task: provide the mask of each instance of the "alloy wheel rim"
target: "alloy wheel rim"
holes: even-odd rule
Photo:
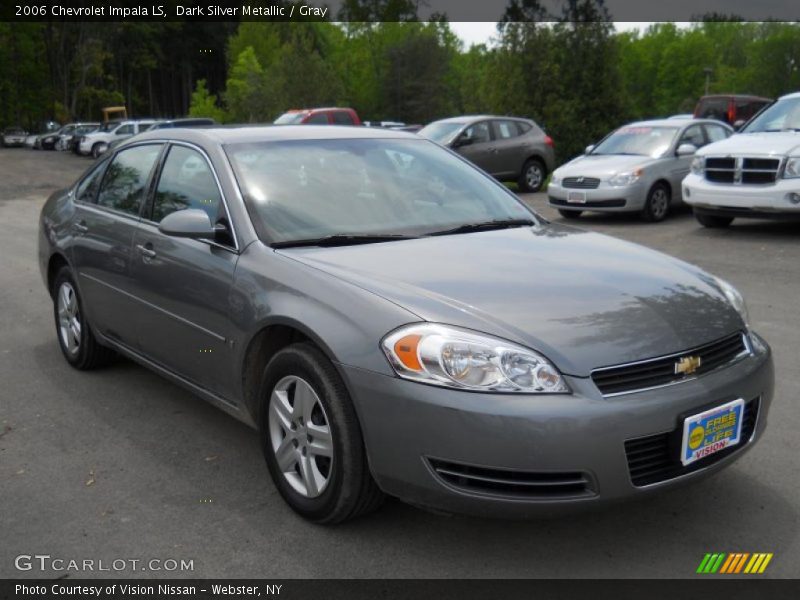
[[[331,479],[334,458],[332,434],[325,410],[317,394],[309,383],[294,375],[282,378],[275,386],[271,394],[268,413],[270,443],[279,469],[285,479],[296,492],[307,498],[319,497],[325,490]]]
[[[59,288],[57,298],[59,329],[60,336],[64,346],[69,354],[73,355],[77,354],[80,348],[81,340],[81,321],[79,308],[75,291],[70,283],[64,281]]]
[[[541,169],[537,165],[533,165],[528,168],[526,175],[526,181],[529,187],[534,188],[538,187],[541,182],[542,178]]]
[[[661,189],[657,189],[653,194],[651,202],[652,206],[652,212],[657,218],[661,218],[666,213],[667,209],[668,201],[666,192]]]

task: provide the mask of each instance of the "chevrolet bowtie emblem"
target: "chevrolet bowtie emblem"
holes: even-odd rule
[[[697,356],[686,356],[679,359],[674,365],[674,373],[677,374],[689,375],[695,372],[700,367],[702,362],[701,357]]]

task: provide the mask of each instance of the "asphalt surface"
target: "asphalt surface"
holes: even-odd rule
[[[797,462],[800,436],[800,224],[737,222],[728,230],[703,230],[685,209],[660,225],[645,225],[635,217],[586,216],[578,225],[640,243],[696,263],[736,284],[748,300],[753,325],[771,344],[775,353],[777,386],[766,437],[737,463],[711,479],[643,501],[561,519],[516,522],[435,515],[392,500],[371,516],[332,529],[308,524],[288,510],[271,483],[253,431],[149,371],[124,360],[103,371],[85,373],[72,370],[61,357],[56,341],[51,305],[36,265],[37,218],[46,194],[73,181],[91,161],[62,153],[0,148],[0,508],[0,577],[43,576],[38,570],[20,572],[13,567],[16,555],[45,554],[69,560],[162,559],[193,560],[194,571],[171,574],[198,577],[692,577],[705,552],[774,552],[766,577],[800,577],[798,530],[800,475]],[[119,572],[45,572],[44,576],[164,576],[170,573],[126,569]],[[548,218],[559,220],[540,194],[524,198]]]

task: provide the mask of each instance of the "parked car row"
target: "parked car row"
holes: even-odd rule
[[[717,120],[676,118],[636,122],[617,129],[597,144],[587,147],[585,154],[570,161],[553,172],[547,191],[549,202],[564,218],[575,219],[587,210],[603,212],[639,212],[646,221],[662,221],[674,204],[683,201],[692,206],[697,220],[705,227],[725,227],[738,217],[776,218],[800,218],[800,92],[783,97],[760,112],[736,133],[730,125]]]

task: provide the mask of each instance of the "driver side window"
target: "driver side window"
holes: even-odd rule
[[[697,149],[705,145],[705,139],[703,131],[700,125],[693,125],[686,130],[681,138],[679,145],[684,144],[693,144]]]
[[[467,138],[471,139],[473,144],[482,143],[491,141],[490,127],[488,121],[483,121],[474,124],[466,128],[464,134]]]

